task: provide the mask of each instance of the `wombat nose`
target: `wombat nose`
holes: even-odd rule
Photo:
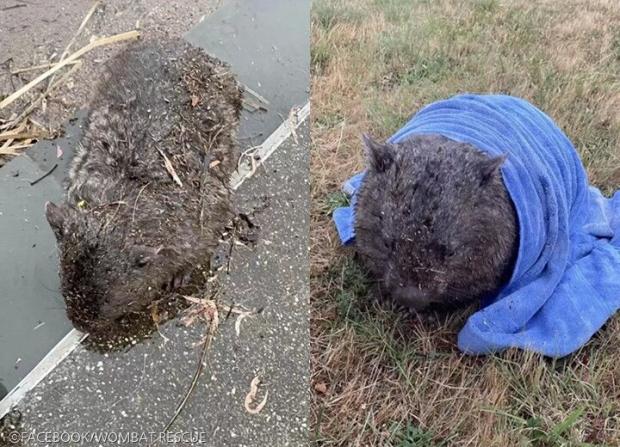
[[[406,286],[404,287],[398,287],[394,289],[392,293],[393,299],[402,305],[417,310],[421,310],[427,307],[431,303],[430,294],[424,290],[414,286]]]

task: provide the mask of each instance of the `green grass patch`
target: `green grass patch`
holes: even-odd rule
[[[339,316],[342,321],[355,322],[361,320],[360,307],[360,301],[366,299],[370,290],[370,281],[366,273],[358,262],[352,258],[348,257],[343,260],[343,263],[332,269],[330,274],[331,280],[331,296],[337,305]]]
[[[530,416],[525,418],[500,411],[488,410],[509,420],[511,425],[522,434],[523,440],[529,445],[535,447],[567,446],[582,447],[594,447],[595,444],[584,442],[576,442],[572,441],[571,430],[575,428],[582,423],[584,419],[585,407],[580,407],[568,412],[564,418],[556,424],[548,425],[543,418],[535,416]]]
[[[328,194],[324,199],[321,204],[321,211],[325,214],[331,216],[335,209],[341,207],[348,206],[350,202],[348,196],[344,192],[340,191],[335,191]]]
[[[614,37],[611,46],[611,52],[616,62],[620,62],[620,27],[615,28]]]
[[[439,53],[428,56],[423,56],[416,59],[414,63],[404,74],[401,78],[401,84],[406,86],[417,85],[421,82],[427,82],[436,83],[443,79],[455,69],[456,64],[454,60],[443,54]]]
[[[366,17],[363,11],[361,11],[349,5],[343,5],[338,2],[322,0],[313,1],[312,11],[313,23],[325,30],[329,30],[339,23],[361,23]]]
[[[474,3],[474,8],[477,15],[489,15],[493,14],[497,12],[499,8],[499,2],[496,0],[479,0]]]
[[[392,134],[401,127],[411,115],[408,109],[398,105],[392,106],[384,101],[378,96],[369,99],[366,108],[370,123],[371,131],[378,135],[380,134],[386,137]]]
[[[319,74],[325,71],[329,63],[331,56],[330,47],[324,43],[318,42],[314,45],[313,45],[310,51],[310,57],[311,69],[314,74]]]
[[[334,112],[328,112],[321,115],[316,118],[313,124],[315,126],[322,129],[329,129],[333,128],[338,125],[343,123],[344,117],[340,111]]]
[[[449,445],[443,442],[437,443],[434,439],[436,438],[432,432],[423,429],[410,422],[405,425],[397,424],[392,428],[392,437],[391,441],[393,446],[398,447],[443,447]]]

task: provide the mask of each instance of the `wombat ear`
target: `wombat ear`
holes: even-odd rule
[[[66,216],[64,212],[60,207],[49,201],[45,205],[45,211],[46,217],[57,239],[60,239],[63,233],[64,224]]]
[[[390,146],[387,144],[381,144],[372,139],[368,134],[363,134],[362,138],[365,146],[369,166],[377,172],[383,172],[390,168],[393,161],[393,158]]]
[[[499,168],[501,167],[508,157],[508,154],[502,154],[502,155],[490,158],[482,163],[481,168],[481,184],[487,183],[493,176],[499,172]]]

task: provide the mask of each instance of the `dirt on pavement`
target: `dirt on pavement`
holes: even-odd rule
[[[7,96],[46,70],[44,69],[11,75],[11,71],[57,61],[76,33],[95,1],[73,0],[5,0],[0,8],[0,99]],[[73,53],[89,43],[93,38],[113,35],[138,29],[143,39],[161,39],[181,37],[187,30],[219,7],[221,0],[103,0],[71,47],[69,54]],[[130,42],[121,42],[94,49],[82,57],[83,65],[52,94],[44,108],[38,107],[31,117],[50,130],[56,130],[79,109],[86,107],[91,93],[106,60]],[[45,80],[0,112],[0,119],[6,120],[19,114],[47,85],[49,80]],[[58,73],[63,74],[68,67]]]

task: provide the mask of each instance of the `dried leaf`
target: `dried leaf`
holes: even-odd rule
[[[246,395],[245,400],[245,408],[248,413],[253,414],[258,414],[264,407],[267,401],[268,391],[266,391],[263,399],[256,407],[252,408],[250,406],[254,400],[256,396],[258,389],[258,385],[260,384],[260,380],[258,376],[251,380],[250,388],[250,392]]]
[[[249,311],[245,312],[240,312],[235,322],[235,331],[238,338],[240,335],[240,329],[242,320],[246,318],[255,314],[256,313],[252,311]],[[231,313],[235,311],[235,309],[230,309]]]
[[[205,304],[206,300],[201,299],[190,296],[187,296],[183,295],[183,298],[186,299],[186,300],[196,304]]]
[[[157,325],[158,323],[159,325],[160,320],[158,312],[158,307],[157,303],[154,303],[151,308],[150,311],[152,321]]]
[[[314,385],[315,392],[316,390],[318,393],[323,395],[327,393],[327,386],[325,382],[320,382]]]

